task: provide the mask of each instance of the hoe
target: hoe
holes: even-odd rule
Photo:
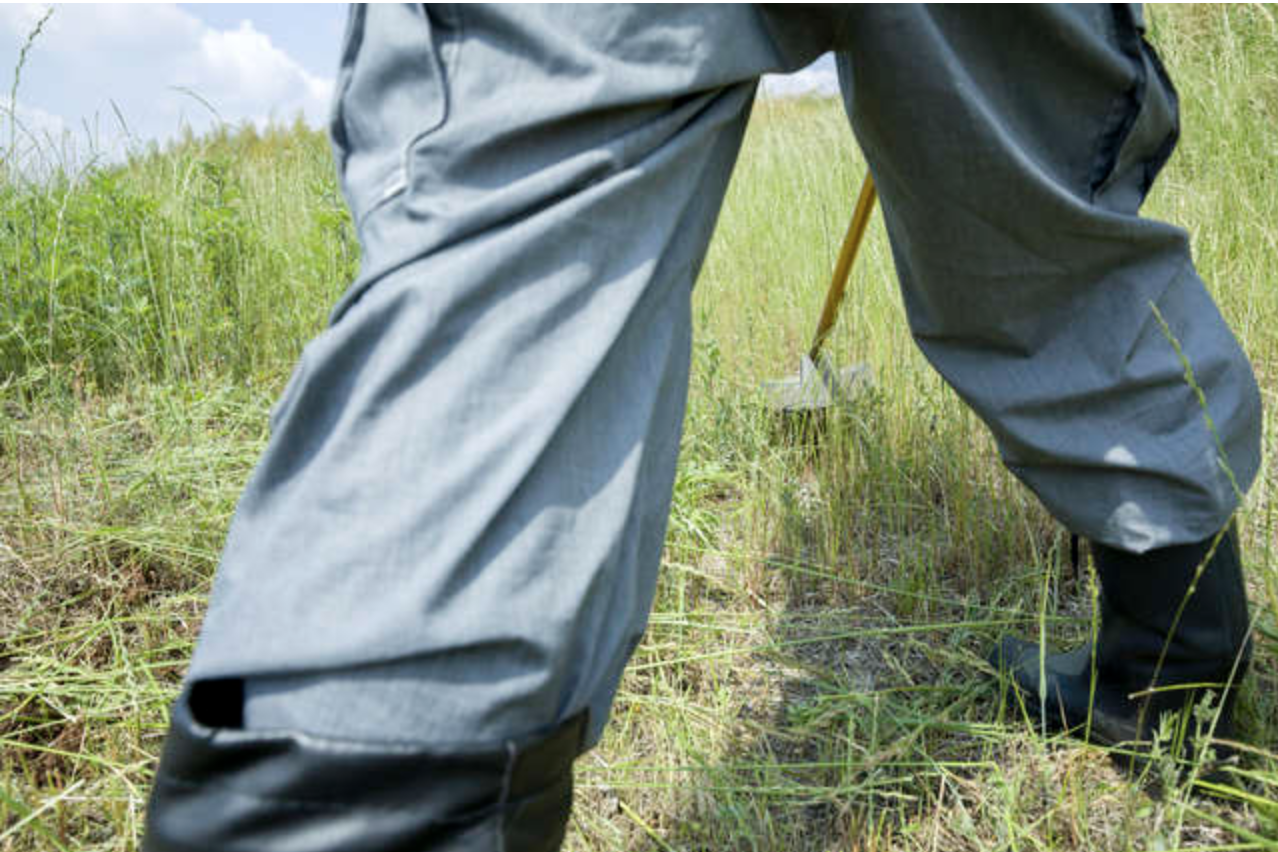
[[[835,268],[814,338],[806,355],[802,358],[798,374],[782,379],[763,382],[762,388],[772,408],[783,413],[808,413],[847,403],[857,385],[869,379],[870,369],[865,363],[837,370],[821,350],[836,321],[854,261],[876,201],[876,189],[871,175],[867,171]]]

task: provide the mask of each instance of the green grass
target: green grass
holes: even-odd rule
[[[578,799],[567,847],[576,850],[1074,850],[1278,848],[1278,482],[1268,461],[1240,512],[1251,600],[1258,619],[1256,657],[1238,709],[1247,752],[1216,798],[1199,795],[1156,760],[1147,779],[1165,783],[1161,798],[1121,775],[1102,749],[1035,735],[1033,723],[1005,710],[982,656],[997,634],[1010,629],[1063,642],[1089,634],[1091,589],[1068,575],[1068,537],[1002,468],[987,432],[917,354],[906,328],[881,221],[874,219],[830,351],[840,363],[868,362],[875,386],[815,434],[787,434],[761,407],[757,383],[793,371],[810,338],[863,167],[836,102],[760,102],[695,299],[697,335],[687,424],[659,593],[650,628],[625,677],[604,743],[577,763]],[[24,180],[19,159],[43,156],[31,140],[9,143],[0,177],[0,850],[134,849],[154,763],[234,503],[265,439],[267,414],[297,355],[353,272],[358,256],[321,137],[296,127],[263,134],[228,133],[138,155],[129,163]],[[1146,210],[1188,228],[1200,268],[1254,363],[1264,393],[1266,459],[1278,452],[1278,12],[1254,7],[1152,8],[1153,36],[1180,87],[1185,136]]]

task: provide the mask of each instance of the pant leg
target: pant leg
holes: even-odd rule
[[[912,331],[924,354],[993,430],[1006,463],[1069,528],[1087,537],[1130,552],[1201,540],[1221,529],[1259,464],[1260,398],[1249,364],[1194,269],[1184,231],[1137,214],[1144,195],[1174,146],[1178,129],[1175,93],[1151,47],[1142,40],[1138,11],[1126,6],[862,6],[851,12],[839,64],[849,115],[876,178]],[[1156,306],[1193,370],[1218,435],[1213,435],[1175,350],[1150,305]]]
[[[334,126],[337,158],[364,252],[361,276],[335,309],[329,330],[310,343],[273,417],[271,441],[236,511],[189,680],[243,679],[245,726],[360,738],[442,743],[487,741],[551,728],[586,709],[589,744],[599,736],[621,671],[647,620],[669,505],[689,368],[690,290],[708,242],[761,71],[801,64],[820,50],[788,54],[796,32],[774,36],[751,8],[458,6],[446,11],[369,5],[354,12]]]

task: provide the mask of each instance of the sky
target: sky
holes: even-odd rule
[[[237,125],[247,120],[261,126],[272,120],[288,124],[300,113],[311,126],[322,127],[327,114],[347,11],[345,4],[230,4],[58,5],[29,51],[21,70],[15,110],[21,136],[60,140],[110,156],[131,144],[174,137],[185,123],[199,133],[219,120]],[[14,67],[29,34],[50,6],[46,4],[0,4],[0,113],[8,114]],[[813,92],[832,94],[837,90],[832,59],[828,56],[796,75],[764,78],[764,95],[783,96]],[[9,142],[9,123],[0,119],[1,146]]]

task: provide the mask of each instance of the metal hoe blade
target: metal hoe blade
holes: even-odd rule
[[[863,363],[840,369],[835,368],[827,357],[822,356],[818,365],[807,356],[803,355],[798,375],[764,382],[761,386],[771,408],[784,412],[804,412],[848,405],[856,392],[869,384],[871,377],[870,366]]]

